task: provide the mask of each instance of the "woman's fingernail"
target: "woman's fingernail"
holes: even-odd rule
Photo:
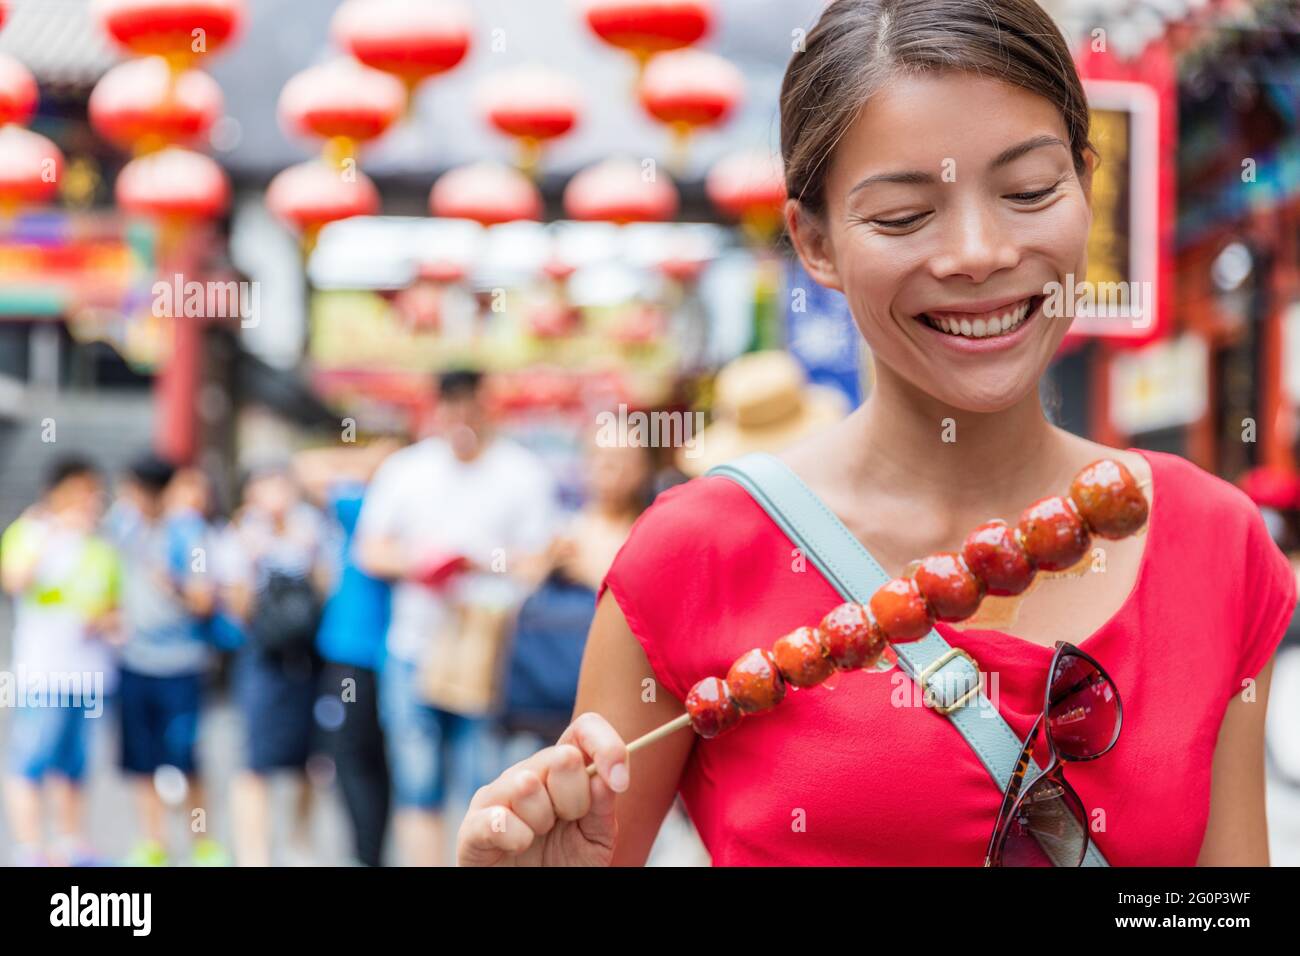
[[[628,769],[625,763],[617,763],[610,769],[609,780],[611,788],[616,792],[622,792],[626,790],[628,786]]]

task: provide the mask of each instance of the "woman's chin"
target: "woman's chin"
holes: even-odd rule
[[[985,414],[1001,412],[1018,404],[1030,393],[1036,393],[1039,377],[1031,371],[985,369],[975,373],[967,372],[962,374],[959,381],[955,375],[936,396],[948,405],[966,412]]]

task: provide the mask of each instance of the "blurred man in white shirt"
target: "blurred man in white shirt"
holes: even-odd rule
[[[488,739],[488,718],[427,705],[419,689],[419,669],[437,634],[454,623],[457,605],[515,606],[525,597],[526,581],[516,576],[547,547],[556,523],[556,485],[543,463],[521,445],[492,435],[479,372],[454,370],[439,377],[434,435],[394,454],[380,467],[367,491],[357,530],[356,559],[366,573],[395,582],[380,700],[392,774],[397,842],[413,865],[439,865],[443,860],[443,817],[449,770],[475,788],[483,772],[476,771]]]

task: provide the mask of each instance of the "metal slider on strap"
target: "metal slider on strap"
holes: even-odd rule
[[[951,647],[919,672],[916,679],[923,692],[923,701],[934,710],[944,715],[948,715],[978,695],[983,688],[984,677],[975,659],[962,648]],[[950,691],[961,686],[968,688],[963,693],[950,700]],[[946,674],[942,673],[951,667],[969,671],[964,674],[956,672]]]

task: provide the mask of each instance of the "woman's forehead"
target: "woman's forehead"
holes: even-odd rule
[[[920,171],[951,180],[966,171],[978,176],[1009,147],[1036,136],[1051,135],[1069,143],[1064,118],[1051,100],[1002,80],[968,72],[946,71],[900,74],[889,79],[869,97],[837,145],[830,166],[830,191],[844,194],[866,176],[903,171]]]

